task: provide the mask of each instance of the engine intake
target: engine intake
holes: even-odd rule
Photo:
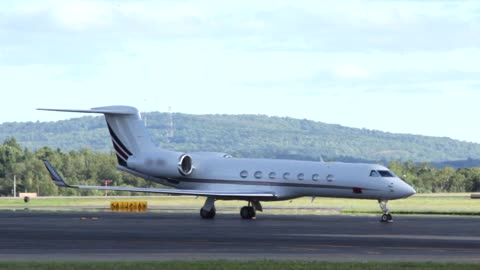
[[[186,154],[184,154],[180,156],[178,166],[178,170],[182,175],[186,176],[191,174],[193,170],[192,158],[188,155]]]

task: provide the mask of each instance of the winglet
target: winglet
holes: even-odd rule
[[[50,163],[48,160],[43,160],[44,164],[46,167],[52,179],[56,186],[65,187],[71,187],[71,186],[67,184],[55,169]]]

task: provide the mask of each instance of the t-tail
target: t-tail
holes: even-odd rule
[[[40,109],[38,110],[69,112],[94,113],[104,114],[112,141],[113,147],[116,153],[119,164],[124,167],[127,167],[128,159],[143,152],[148,152],[155,151],[156,147],[151,138],[137,109],[133,107],[125,106],[109,106],[105,107],[92,108],[91,110],[54,109]]]

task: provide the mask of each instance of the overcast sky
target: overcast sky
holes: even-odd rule
[[[448,137],[480,143],[480,1],[243,1],[119,1],[0,1],[0,122],[58,120],[81,115],[34,111],[38,107],[82,109],[108,105],[129,105],[138,107],[142,111],[169,111],[198,114],[262,114],[292,117],[384,131]]]

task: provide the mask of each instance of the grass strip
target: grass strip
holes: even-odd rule
[[[274,270],[283,269],[300,270],[315,269],[338,270],[349,270],[353,269],[372,270],[396,270],[405,269],[414,270],[418,269],[427,270],[448,270],[453,269],[457,270],[470,269],[480,269],[480,264],[468,263],[444,263],[422,262],[417,263],[413,262],[337,262],[303,261],[275,261],[269,260],[247,261],[210,260],[212,261],[170,261],[148,262],[0,262],[0,269],[13,269],[18,270],[27,269],[46,270],[65,269],[78,270],[102,269],[121,270],[125,269],[146,270],[160,269],[165,270],[202,269],[249,270]]]
[[[180,208],[193,209],[200,209],[204,202],[204,198],[169,196],[144,196],[140,197],[76,197],[46,198],[32,198],[29,203],[24,203],[21,198],[0,198],[0,210],[28,208],[30,210],[40,210],[50,207],[72,211],[72,207],[82,209],[88,208],[109,209],[111,201],[148,201],[148,209],[172,209],[176,211]],[[389,207],[392,213],[401,214],[463,215],[480,216],[480,199],[476,200],[472,199],[466,194],[453,194],[457,196],[446,194],[423,194],[406,199],[389,201]],[[301,213],[306,214],[329,214],[333,213],[356,214],[381,214],[377,201],[372,200],[330,198],[317,198],[313,200],[309,198],[300,198],[294,200],[274,202],[262,202],[266,213],[279,214]],[[245,205],[245,201],[217,201],[216,206],[223,211],[236,211]]]
[[[443,215],[464,216],[480,216],[480,211],[475,211],[471,212],[467,211],[425,211],[405,210],[395,210],[391,212],[395,214],[410,215]],[[347,209],[345,210],[341,210],[342,215],[343,214],[381,214],[381,211],[356,210]]]

